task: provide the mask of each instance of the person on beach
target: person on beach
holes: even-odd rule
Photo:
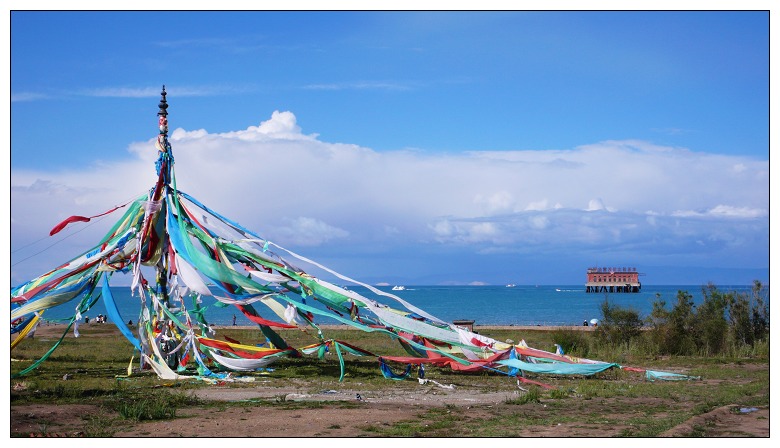
[[[233,316],[232,325],[235,326],[236,326],[236,315],[234,314]]]
[[[587,326],[585,327],[589,326],[588,322],[589,321],[585,320],[584,319],[583,326]]]

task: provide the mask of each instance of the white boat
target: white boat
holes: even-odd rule
[[[392,288],[393,291],[399,291],[407,289],[403,286],[399,286],[397,285]]]
[[[511,284],[507,284],[506,287],[511,288],[516,287],[516,284],[510,283]]]

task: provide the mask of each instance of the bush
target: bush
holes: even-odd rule
[[[761,282],[756,280],[750,294],[743,293],[735,294],[729,297],[729,321],[732,331],[732,335],[735,343],[744,345],[753,346],[758,342],[766,339],[769,334],[769,312],[768,303],[763,299],[766,295],[766,291]]]
[[[725,315],[729,302],[733,300],[733,294],[722,294],[711,282],[702,291],[704,298],[703,302],[696,311],[695,316],[695,320],[696,324],[694,333],[699,351],[708,354],[712,354],[721,353],[724,349],[729,328]]]
[[[638,337],[642,332],[643,322],[639,315],[639,312],[633,309],[620,307],[609,302],[607,296],[601,306],[602,320],[596,330],[596,337],[603,343],[614,345],[630,344],[632,340]]]
[[[657,297],[657,301],[653,303],[653,309],[648,320],[651,325],[648,337],[659,352],[663,354],[683,355],[693,353],[696,348],[694,332],[695,320],[694,312],[693,297],[685,291],[678,291],[677,303],[670,312],[666,308],[666,302]]]
[[[651,327],[647,335],[648,341],[659,353],[672,355],[721,354],[728,350],[739,351],[752,348],[756,343],[768,337],[769,331],[768,305],[764,299],[766,293],[760,282],[756,281],[750,294],[733,292],[724,293],[711,283],[702,288],[703,301],[697,308],[693,303],[692,296],[685,291],[678,291],[677,303],[671,310],[667,310],[665,301],[658,299],[653,305],[653,310],[647,320]],[[731,338],[731,346],[727,343]]]
[[[587,357],[589,353],[589,343],[585,333],[581,331],[577,331],[569,329],[558,329],[552,332],[552,339],[554,343],[559,345],[563,350],[565,354],[569,354],[581,357]]]

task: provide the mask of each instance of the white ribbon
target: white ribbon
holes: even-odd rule
[[[194,267],[191,265],[180,256],[175,256],[175,262],[178,274],[182,281],[192,290],[202,295],[211,296],[213,295]]]

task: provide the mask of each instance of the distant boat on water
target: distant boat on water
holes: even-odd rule
[[[395,285],[397,286],[393,286],[392,290],[395,291],[399,291],[407,289],[403,286]]]
[[[516,284],[512,283],[508,284],[507,283],[506,287],[511,288],[516,287]]]

